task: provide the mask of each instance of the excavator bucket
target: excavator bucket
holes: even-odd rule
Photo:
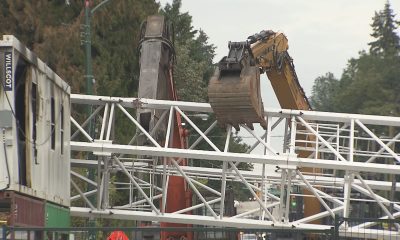
[[[258,67],[246,65],[239,68],[235,67],[235,69],[223,70],[220,64],[220,66],[215,72],[209,83],[208,92],[209,101],[217,119],[218,123],[222,128],[229,124],[239,131],[239,124],[245,124],[253,130],[253,123],[260,123],[265,129],[266,123],[264,115],[263,105],[260,92],[260,72]]]

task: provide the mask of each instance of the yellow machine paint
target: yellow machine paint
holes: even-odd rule
[[[311,107],[297,77],[292,59],[287,52],[288,48],[288,40],[283,33],[267,30],[251,36],[245,42],[230,42],[228,56],[224,57],[219,63],[216,71],[209,84],[208,91],[209,100],[217,119],[218,123],[222,126],[231,125],[238,129],[240,124],[245,124],[251,127],[253,123],[260,123],[264,128],[266,125],[264,115],[263,106],[260,93],[260,73],[266,73],[270,81],[281,107],[286,109],[307,110],[311,110]],[[321,205],[317,199],[308,197],[304,199],[304,217],[310,216],[320,212]],[[320,172],[319,168],[303,168],[301,172]],[[300,151],[296,153],[301,157],[306,157],[311,153],[306,151]],[[307,140],[312,142],[315,136],[309,136]],[[298,146],[305,146],[307,143],[298,143]],[[304,189],[303,194],[310,195],[308,191]],[[311,223],[320,223],[320,219]],[[302,130],[301,125],[297,129]]]

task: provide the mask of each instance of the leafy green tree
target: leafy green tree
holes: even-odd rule
[[[203,81],[204,81],[207,86],[211,77],[214,72],[215,68],[213,63],[213,59],[215,55],[215,46],[211,44],[208,43],[208,37],[204,31],[200,29],[197,37],[191,46],[191,51],[192,57],[194,60],[203,62],[205,65],[203,69]]]
[[[369,43],[370,47],[369,53],[362,51],[357,59],[351,59],[340,80],[340,90],[336,97],[336,99],[332,102],[336,111],[384,115],[392,115],[400,113],[399,108],[400,98],[398,92],[400,89],[400,58],[399,54],[400,50],[400,39],[396,32],[400,23],[396,20],[388,1],[382,11],[376,12],[373,18],[372,28],[373,32],[371,35],[376,39]]]
[[[400,22],[395,20],[395,15],[392,10],[389,2],[387,1],[384,7],[384,9],[378,12],[375,12],[375,16],[372,18],[373,22],[371,25],[374,32],[370,35],[376,39],[376,40],[370,43],[369,42],[370,48],[370,52],[373,54],[382,54],[386,55],[391,54],[398,54],[400,50],[400,37],[396,34],[396,30],[399,26]]]
[[[173,25],[174,33],[174,38],[177,45],[193,40],[197,32],[192,25],[192,16],[187,12],[183,13],[181,12],[182,0],[174,0],[171,4],[167,3],[163,9],[160,9],[160,13],[166,17],[169,22]]]
[[[174,69],[174,81],[175,81],[179,99],[183,101],[202,102],[206,102],[207,90],[206,85],[203,79],[203,72],[206,67],[206,62],[202,61],[198,62],[191,58],[190,48],[189,50],[190,43],[185,43],[181,45],[175,44],[175,49],[177,56],[177,60]]]
[[[329,72],[330,73],[327,73],[323,76],[318,77],[314,82],[314,84],[312,90],[312,95],[310,101],[313,108],[313,109],[317,110],[326,111],[334,111],[334,108],[332,104],[334,98],[337,93],[338,87],[339,87],[339,83],[338,79],[335,78],[333,74]]]
[[[92,18],[95,20],[93,26],[93,45],[92,49],[94,62],[94,71],[97,84],[97,94],[104,95],[132,97],[137,96],[139,66],[138,65],[138,54],[137,49],[139,40],[139,32],[141,23],[149,16],[157,13],[159,5],[153,1],[141,0],[126,0],[122,1],[112,1],[98,10]]]
[[[376,56],[366,54],[360,56],[357,60],[357,64],[355,74],[347,81],[345,73],[342,78],[344,82],[340,84],[340,91],[336,96],[334,103],[335,110],[342,112],[348,112],[368,114],[389,115],[393,105],[393,89],[388,88],[387,83],[386,85],[387,78],[390,74],[388,71],[391,66],[385,66],[387,61]],[[348,68],[355,68],[351,64]]]
[[[0,15],[2,22],[0,29],[1,34],[13,34],[31,49],[66,81],[70,84],[74,93],[84,93],[84,57],[82,45],[83,4],[84,0],[69,0],[70,5],[65,5],[65,0],[37,0],[33,1],[17,0],[5,0],[0,2]],[[96,80],[95,93],[103,95],[124,96],[136,96],[138,81],[138,55],[136,51],[138,42],[140,24],[145,20],[148,15],[157,14],[160,5],[154,1],[142,0],[125,0],[123,1],[112,1],[100,9],[91,17],[92,25],[92,46],[93,72]],[[90,4],[94,6],[101,2],[100,0],[92,0]]]
[[[393,115],[400,114],[400,96],[398,93],[400,89],[400,47],[399,36],[395,33],[399,26],[392,11],[387,1],[383,10],[374,14],[372,26],[372,36],[376,39],[370,43],[370,52],[360,51],[358,58],[349,59],[347,67],[343,71],[340,81],[331,81],[329,75],[317,78],[313,87],[313,93],[311,101],[317,110],[368,114],[387,115]]]
[[[172,23],[174,31],[174,39],[177,61],[174,67],[174,80],[175,80],[179,98],[184,101],[205,102],[207,101],[207,87],[208,81],[214,70],[212,61],[215,54],[215,46],[208,43],[208,37],[204,31],[200,30],[194,30],[192,23],[192,18],[187,12],[181,13],[180,9],[182,4],[182,0],[174,0],[171,4],[167,4],[160,12]]]

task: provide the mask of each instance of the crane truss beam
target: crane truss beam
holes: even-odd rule
[[[72,206],[72,215],[86,217],[92,216],[147,221],[158,221],[228,227],[255,228],[267,228],[330,229],[331,225],[319,225],[309,223],[315,220],[324,218],[331,223],[335,214],[352,215],[351,209],[361,203],[376,204],[381,209],[380,218],[397,218],[400,214],[400,203],[391,201],[387,197],[390,190],[400,191],[400,185],[393,181],[400,173],[400,167],[396,163],[400,159],[398,150],[400,117],[332,113],[278,109],[266,109],[267,130],[253,129],[241,125],[247,143],[253,145],[244,152],[234,152],[230,139],[233,135],[229,126],[224,140],[212,134],[217,124],[213,121],[201,122],[199,117],[210,116],[212,110],[209,104],[145,99],[79,95],[71,94],[72,106],[89,105],[97,109],[91,118],[96,120],[96,127],[101,130],[99,136],[88,138],[85,128],[87,119],[71,118],[74,128],[74,141],[70,142],[72,153],[71,165],[82,168],[98,168],[98,181],[94,182],[76,171],[71,173],[72,183],[78,191],[70,200],[83,199],[88,202],[87,196],[97,193],[97,204],[87,203],[91,208]],[[165,190],[169,176],[182,176],[200,201],[191,207],[172,213],[164,212],[165,198],[173,197],[166,194]],[[240,184],[249,191],[254,199],[253,207],[233,216],[225,216],[225,195],[227,187],[234,184]],[[162,124],[156,124],[153,130],[149,131],[136,120],[135,111],[144,108],[164,110],[161,121],[167,121],[164,144],[160,145],[155,133]],[[291,205],[297,196],[317,198],[325,208],[321,212],[312,216],[291,218]],[[173,114],[180,114],[187,129],[190,147],[186,149],[171,148],[169,143],[172,133]],[[343,223],[341,233],[352,230],[373,236],[375,222],[365,222],[351,228]],[[124,143],[114,132],[123,117],[136,132],[125,132],[131,140]],[[129,191],[129,202],[116,206],[109,201],[109,193],[111,188],[118,192]],[[239,170],[242,163],[263,165],[262,172]],[[126,182],[111,182],[111,176],[121,171],[128,177]],[[86,193],[78,187],[78,181],[95,186],[95,190]],[[98,157],[89,160],[77,158],[90,152]],[[192,166],[180,166],[179,162],[187,158]],[[220,181],[220,185],[208,186],[206,180]],[[145,145],[137,145],[136,141],[138,137],[145,138]],[[312,169],[317,168],[323,171],[302,172],[302,168]],[[197,215],[199,207],[206,211],[208,215]],[[300,189],[308,189],[312,195],[305,196]],[[306,152],[308,157],[299,157],[299,152]],[[249,215],[256,219],[248,220]]]

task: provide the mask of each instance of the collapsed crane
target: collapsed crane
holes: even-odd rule
[[[229,54],[219,62],[216,70],[209,83],[208,94],[210,103],[220,126],[230,125],[239,130],[242,123],[253,129],[253,123],[258,123],[266,129],[266,123],[260,89],[260,74],[265,72],[270,80],[275,93],[282,108],[301,110],[311,110],[310,105],[297,77],[292,60],[288,52],[288,40],[283,33],[266,30],[248,37],[247,41],[239,42],[229,42]],[[145,98],[171,100],[177,100],[176,92],[172,78],[172,70],[174,55],[173,45],[171,41],[171,31],[169,27],[161,16],[150,16],[142,27],[140,46],[140,61],[139,98]],[[166,212],[173,212],[190,205],[191,195],[182,177],[170,177],[167,189],[169,193],[180,198],[174,200],[165,204]],[[162,118],[162,112],[154,110],[144,110],[138,109],[138,121],[161,142],[165,141],[166,120]],[[180,124],[181,120],[179,116],[175,115],[175,123],[172,145],[177,148],[185,148],[184,131]],[[317,199],[304,199],[304,212],[306,216],[318,213],[321,209]],[[179,232],[172,236],[162,236],[163,240],[172,237],[179,237]],[[308,154],[305,152],[299,152],[300,156]],[[191,239],[190,233],[183,237]],[[169,224],[162,224],[162,226],[174,226]],[[181,162],[185,165],[185,161]]]

